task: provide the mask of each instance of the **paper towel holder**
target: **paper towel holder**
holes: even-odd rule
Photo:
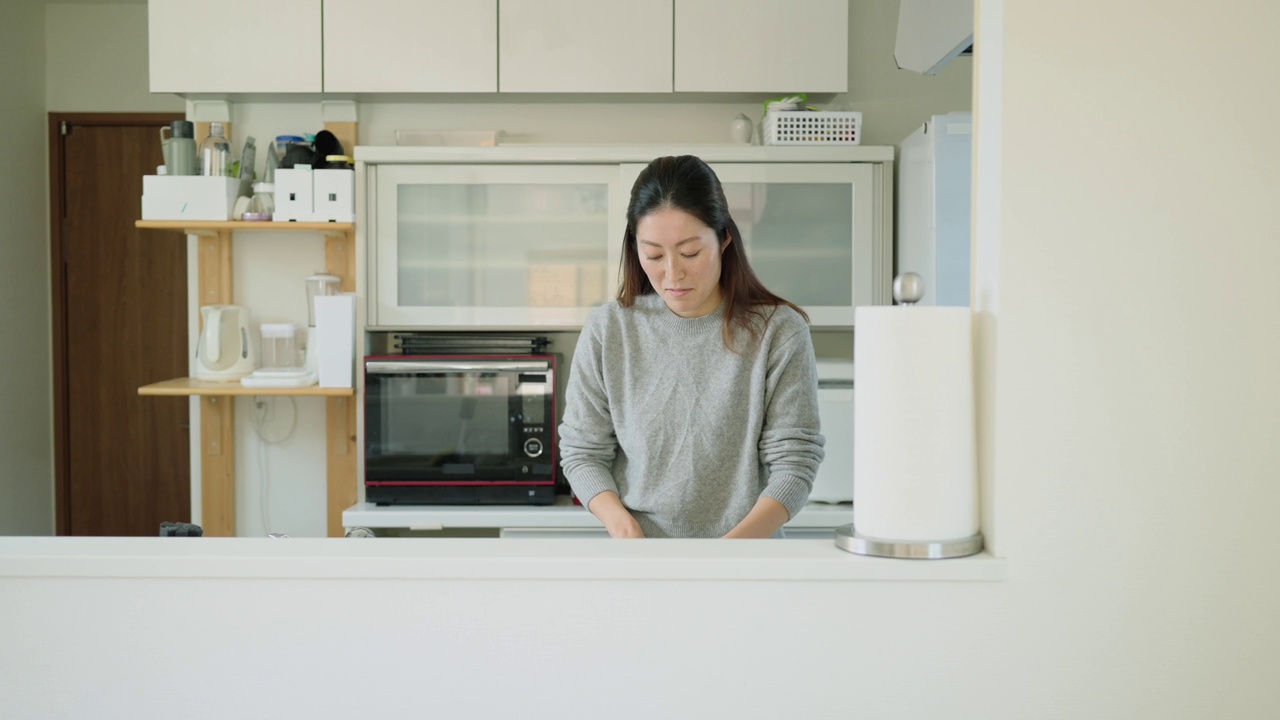
[[[858,534],[853,525],[849,524],[835,529],[835,544],[837,548],[851,553],[877,557],[911,559],[944,559],[970,556],[982,551],[984,544],[981,532],[966,538],[936,541],[896,541],[868,537]]]
[[[865,536],[858,533],[852,523],[835,529],[835,544],[837,548],[851,553],[877,557],[911,559],[942,559],[962,557],[976,554],[983,549],[984,539],[980,532],[965,538],[931,541],[890,540]],[[914,305],[924,297],[925,291],[923,280],[920,275],[912,272],[904,272],[896,277],[893,283],[893,298],[900,305]]]
[[[905,272],[898,275],[893,281],[892,290],[894,300],[900,305],[914,305],[924,298],[925,292],[924,282],[919,274],[912,272]]]

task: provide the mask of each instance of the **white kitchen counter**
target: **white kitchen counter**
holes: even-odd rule
[[[0,537],[0,581],[24,578],[226,578],[291,579],[612,580],[975,581],[1000,581],[1006,578],[1006,562],[985,553],[952,560],[897,560],[863,557],[838,550],[830,540],[668,540],[550,539],[513,541],[503,539],[287,538],[162,538]]]
[[[497,505],[440,506],[424,505],[379,506],[369,503],[357,503],[342,513],[344,527],[401,528],[412,530],[439,530],[463,528],[543,528],[602,529],[602,523],[583,506],[575,505],[565,496],[559,496],[555,504],[548,506],[519,506]],[[852,504],[810,503],[785,526],[794,529],[832,529],[852,523]]]

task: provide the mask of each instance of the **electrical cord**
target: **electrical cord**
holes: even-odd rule
[[[289,396],[292,414],[287,432],[281,437],[273,439],[268,437],[265,430],[266,420],[266,399],[262,396],[254,396],[253,400],[255,408],[251,425],[258,439],[258,462],[260,477],[260,491],[259,506],[260,518],[265,532],[270,530],[269,515],[269,492],[270,480],[268,472],[266,453],[266,444],[282,444],[290,439],[297,425],[297,406],[295,398]]]

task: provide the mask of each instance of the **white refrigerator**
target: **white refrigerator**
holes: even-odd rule
[[[895,275],[908,271],[918,273],[924,281],[925,293],[920,305],[970,306],[970,233],[972,166],[972,115],[966,111],[932,117],[900,144],[896,216],[897,238],[895,251]]]

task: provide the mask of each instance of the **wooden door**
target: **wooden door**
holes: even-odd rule
[[[52,205],[55,421],[58,533],[70,535],[157,535],[161,521],[190,521],[189,458],[189,404],[186,398],[139,397],[136,390],[144,384],[187,375],[187,240],[178,232],[137,231],[143,177],[163,163],[158,129],[179,115],[85,115],[50,113]]]

